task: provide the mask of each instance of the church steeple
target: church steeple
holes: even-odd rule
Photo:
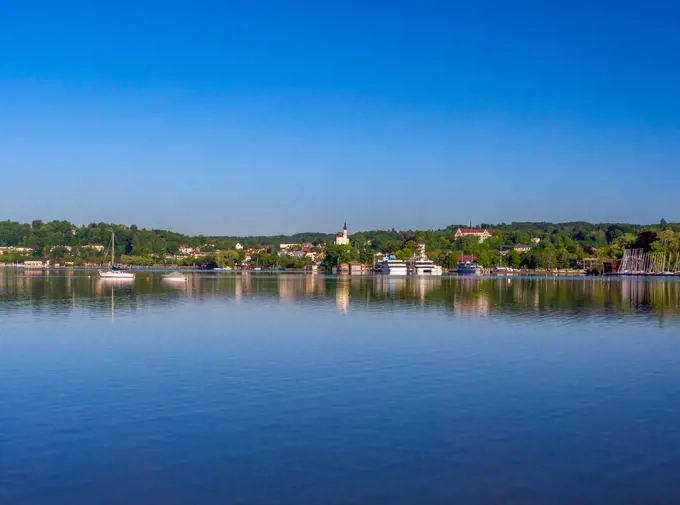
[[[336,236],[335,243],[337,245],[349,245],[350,243],[348,235],[346,220],[343,227],[342,233],[338,233]]]

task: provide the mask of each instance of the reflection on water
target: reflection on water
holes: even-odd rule
[[[407,278],[246,273],[191,273],[186,283],[167,283],[156,273],[138,273],[133,281],[104,280],[85,272],[21,272],[0,270],[0,504],[179,504],[196,503],[374,505],[521,503],[525,504],[680,503],[680,446],[679,287],[679,279]]]
[[[499,278],[447,277],[331,276],[284,274],[191,274],[187,283],[164,282],[158,274],[138,274],[134,280],[108,280],[82,272],[51,273],[7,271],[0,275],[0,301],[9,302],[0,306],[0,312],[8,316],[20,305],[29,305],[36,311],[58,312],[66,308],[82,307],[93,311],[109,309],[114,297],[119,311],[138,310],[149,305],[181,303],[188,300],[219,299],[247,302],[253,300],[263,300],[323,305],[334,303],[339,313],[349,315],[353,311],[386,311],[416,307],[462,317],[517,316],[533,317],[538,313],[555,317],[618,317],[628,315],[656,316],[663,321],[674,321],[680,313],[680,280],[627,278],[614,279],[580,278]]]

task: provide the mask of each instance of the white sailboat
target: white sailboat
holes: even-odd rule
[[[109,270],[99,270],[99,274],[101,278],[112,279],[134,279],[135,275],[131,272],[125,271],[116,267],[115,266],[115,234],[116,233],[112,232],[112,244],[111,251],[112,255],[111,262],[111,266]]]

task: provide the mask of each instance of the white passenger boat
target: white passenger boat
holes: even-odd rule
[[[433,261],[426,258],[416,257],[408,261],[407,265],[411,274],[416,275],[429,275],[431,276],[442,275],[442,270],[441,266],[436,265]]]
[[[407,275],[408,271],[407,265],[403,261],[399,260],[394,256],[390,256],[389,258],[384,260],[379,263],[379,268],[378,273],[385,275]]]

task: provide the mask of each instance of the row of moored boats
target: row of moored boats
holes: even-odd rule
[[[392,255],[378,263],[377,273],[387,275],[428,275],[433,276],[442,275],[443,271],[441,266],[437,265],[426,257],[414,257],[405,262],[397,259]],[[475,262],[460,262],[457,266],[457,273],[468,275],[480,275],[484,273],[483,267]]]
[[[135,278],[135,274],[134,273],[115,266],[115,234],[112,232],[111,249],[111,263],[109,269],[105,270],[99,270],[99,274],[102,279],[117,280],[131,280]],[[188,280],[188,277],[180,272],[172,272],[161,275],[161,278],[166,281],[177,282],[184,282]]]

